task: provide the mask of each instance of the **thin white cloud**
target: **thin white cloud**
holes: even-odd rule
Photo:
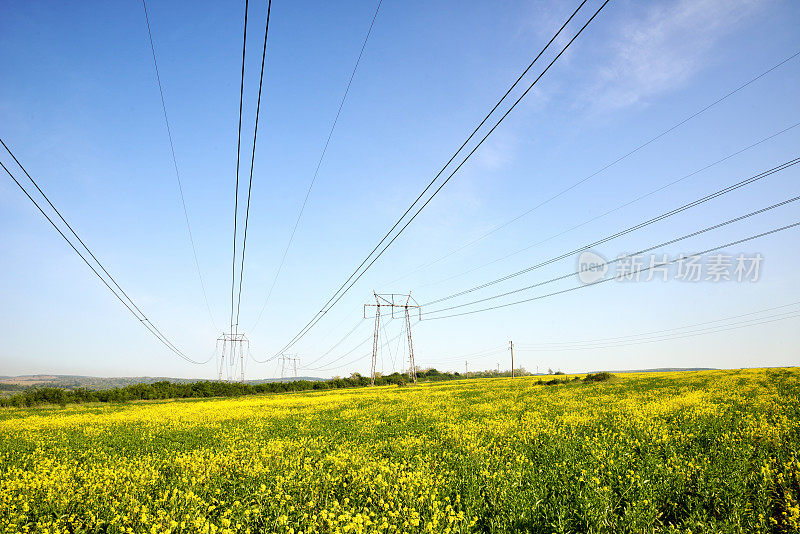
[[[495,171],[500,170],[512,162],[519,144],[519,139],[516,134],[509,131],[497,132],[482,145],[478,154],[476,154],[480,166],[485,169],[491,171]]]
[[[631,6],[632,13],[623,20],[617,33],[617,37],[610,45],[611,60],[599,70],[590,99],[595,106],[606,109],[613,109],[643,103],[662,93],[682,87],[698,72],[714,60],[713,52],[716,44],[764,3],[757,0],[678,0],[650,5],[641,11]]]

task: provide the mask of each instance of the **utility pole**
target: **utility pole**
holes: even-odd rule
[[[371,387],[375,384],[377,354],[380,346],[379,341],[379,335],[381,324],[381,307],[389,308],[391,319],[395,318],[395,309],[402,309],[405,328],[407,336],[409,362],[408,375],[410,380],[415,384],[417,383],[416,369],[411,327],[410,316],[415,308],[421,321],[421,306],[412,298],[411,294],[378,294],[373,291],[375,300],[375,304],[364,304],[364,317],[366,320],[366,307],[375,307],[375,316],[372,357],[371,370]]]
[[[500,365],[498,361],[497,366],[497,375],[501,374],[500,373]]]
[[[466,378],[469,378],[468,365],[468,361],[465,361],[465,374]]]
[[[510,345],[511,365],[511,377],[513,378],[515,377],[514,366],[514,360],[513,345],[513,341],[509,341]]]

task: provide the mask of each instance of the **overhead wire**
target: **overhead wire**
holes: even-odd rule
[[[28,198],[51,225],[109,290],[147,330],[172,352],[188,362],[200,365],[207,363],[211,359],[204,361],[197,361],[187,356],[170,341],[142,311],[119,285],[116,280],[88,247],[47,196],[11,151],[2,139],[0,141],[3,146],[52,209],[108,279],[105,278],[47,213],[31,194],[5,165],[0,160],[0,165],[19,188]]]
[[[365,320],[361,319],[356,325],[341,338],[331,347],[325,352],[307,365],[313,365],[336,349],[340,345],[347,339],[351,336],[361,327],[365,324]]]
[[[339,361],[350,355],[372,339],[373,339],[373,333],[360,342],[355,346],[351,349],[342,355],[327,363],[326,365],[330,365]],[[320,370],[326,370],[326,367],[316,367],[318,368],[310,367],[304,367],[304,369],[317,371]]]
[[[751,184],[800,163],[800,157],[787,161],[770,169],[764,171],[688,203],[642,222],[594,241],[588,244],[553,257],[536,264],[470,288],[427,302],[422,307],[448,300],[474,292],[532,271],[574,255],[656,223],[721,196]]]
[[[697,326],[723,322],[730,319],[718,319],[714,321],[706,321],[697,325],[691,325],[663,330],[672,332],[670,334],[648,335],[644,333],[631,335],[623,339],[604,341],[599,340],[592,345],[587,341],[568,343],[554,344],[540,347],[523,345],[513,347],[524,352],[542,352],[572,350],[581,350],[613,348],[672,339],[679,339],[688,334],[703,333],[708,331],[743,325],[760,324],[769,319],[781,320],[796,317],[800,314],[800,310],[793,310],[788,312],[779,313],[726,324],[718,324],[701,328],[696,328]],[[740,314],[738,317],[743,317],[747,315],[755,315],[755,313]]]
[[[479,313],[521,304],[563,294],[590,287],[613,280],[618,279],[618,275],[614,277],[602,278],[596,281],[533,297],[484,308],[425,319],[422,320],[438,320]],[[800,226],[800,222],[796,222],[791,224],[780,227],[745,238],[731,242],[696,253],[690,254],[671,260],[654,264],[649,267],[645,267],[637,271],[640,273],[675,263],[681,259],[686,259],[700,256],[726,248],[770,235]]]
[[[406,273],[398,279],[393,280],[390,284],[397,282],[414,273],[434,265],[467,248],[481,241],[487,237],[510,225],[582,184],[621,162],[709,110],[726,100],[800,55],[799,50],[766,70],[730,91],[721,97],[630,150],[604,166],[541,202],[465,244],[428,263],[422,265]]]
[[[600,350],[651,343],[684,339],[699,336],[735,330],[797,318],[800,318],[800,313],[791,312],[725,325],[721,325],[696,331],[661,337],[614,344],[595,346],[586,345],[582,346],[533,349],[526,348],[522,345],[515,344],[514,349],[520,352],[559,352],[577,350]],[[470,357],[469,355],[449,360],[435,360],[426,364],[431,365],[445,364],[466,359],[472,362],[479,361],[503,352],[506,350],[491,354],[485,354],[481,356]]]
[[[593,346],[589,345],[585,345],[567,346],[535,349],[525,348],[518,348],[522,352],[560,352],[578,350],[600,350],[623,347],[689,338],[704,335],[740,329],[764,324],[768,324],[800,317],[800,313],[795,312],[785,313],[744,321],[736,322],[730,324],[704,328],[692,331],[682,332],[671,335],[658,336]]]
[[[234,329],[234,312],[235,310],[234,301],[236,281],[236,261],[237,239],[238,213],[239,185],[240,158],[241,152],[242,115],[243,105],[246,46],[247,20],[249,4],[248,0],[245,0],[244,23],[242,53],[240,96],[238,119],[237,149],[234,206],[233,250],[232,263],[231,303],[230,324],[232,333]]]
[[[587,340],[576,340],[568,342],[542,342],[535,344],[518,343],[514,346],[520,350],[525,350],[543,348],[550,346],[561,346],[569,344],[595,344],[608,342],[623,341],[638,337],[677,331],[726,321],[733,319],[738,319],[786,308],[800,305],[800,301],[796,301],[790,303],[749,312],[707,321],[665,329],[644,332],[636,334]]]
[[[370,352],[358,357],[354,360],[338,366],[332,367],[322,368],[312,369],[318,371],[327,371],[340,369],[354,364],[373,354]],[[347,353],[346,355],[329,362],[329,364],[339,361],[356,350],[362,346],[372,338],[372,336],[366,339],[356,347]],[[384,344],[393,342],[402,334],[399,334],[393,338],[384,342]],[[416,325],[419,321],[413,324]]]
[[[517,255],[581,227],[607,216],[666,189],[689,178],[707,170],[761,144],[793,129],[800,125],[800,121],[757,141],[709,164],[677,179],[671,181],[661,186],[613,208],[562,231],[495,259],[446,278],[419,286],[419,288],[429,287],[458,278]]]
[[[351,87],[353,81],[359,66],[379,12],[383,0],[379,0],[357,58],[335,116],[322,150],[321,154],[317,162],[316,167],[302,203],[288,241],[264,302],[255,322],[251,328],[251,332],[259,322],[268,304],[280,274],[285,263],[286,258],[298,228],[312,190],[318,176],[323,161]]]
[[[314,316],[274,357],[295,344],[301,338],[338,302],[382,255],[441,190],[522,100],[596,17],[610,0],[605,0],[595,12],[517,99],[458,165],[449,175],[386,244],[377,255],[373,255],[389,237],[423,196],[460,152],[475,132],[473,132],[467,140],[404,213],[395,223],[357,268]],[[552,43],[561,30],[547,44],[545,49]]]
[[[169,142],[170,149],[182,207],[188,235],[193,255],[194,261],[202,292],[205,304],[213,329],[218,330],[210,305],[197,253],[192,231],[183,189],[182,182],[177,162],[171,129],[165,102],[165,98],[159,71],[157,58],[146,4],[146,0],[142,0],[142,4],[144,12],[147,30],[153,59],[155,74],[160,96],[163,114]]]
[[[791,203],[800,200],[800,196],[796,196],[767,207],[713,225],[647,248],[630,254],[622,255],[610,261],[606,262],[606,266],[621,262],[664,247],[743,220],[753,216],[759,215],[771,210]],[[507,296],[539,287],[577,275],[580,271],[576,272],[572,272],[530,285],[480,299],[465,303],[435,310],[429,313],[438,313],[468,306]]]
[[[249,216],[254,169],[254,162],[256,151],[258,129],[264,72],[268,38],[271,9],[271,0],[268,0],[268,6],[266,18],[260,73],[253,141],[246,206],[246,211],[242,242],[241,263],[239,277],[239,284],[236,311],[236,319],[235,323],[238,330],[241,301],[244,269],[246,250],[247,235],[249,220]],[[237,186],[237,198],[238,196],[238,184]]]

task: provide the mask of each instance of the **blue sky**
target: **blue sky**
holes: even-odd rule
[[[706,1],[612,2],[348,295],[293,349],[305,363],[321,358],[310,375],[329,376],[368,371],[371,321],[358,321],[373,292],[408,292],[424,303],[557,256],[797,157],[800,135],[800,55],[631,156],[483,240],[420,270],[601,168],[799,51],[800,6],[792,2]],[[169,151],[142,8],[140,2],[82,3],[0,2],[0,134],[77,231],[149,317],[189,356],[207,359],[228,316],[242,14],[243,5],[221,2],[152,2],[148,8],[189,214],[216,327],[209,320],[194,266]],[[273,2],[248,238],[241,323],[257,359],[271,356],[306,323],[402,213],[575,7],[571,2],[383,2],[288,258],[262,320],[254,327],[377,3]],[[572,371],[650,367],[795,365],[800,355],[797,317],[703,335],[616,346],[594,342],[592,350],[547,350],[547,345],[641,334],[745,314],[800,301],[797,279],[799,229],[792,229],[726,251],[764,256],[758,283],[614,282],[499,310],[414,325],[417,363],[447,369],[508,367],[507,340],[519,345],[516,365]],[[36,373],[215,377],[214,365],[193,366],[177,358],[151,337],[98,281],[7,177],[0,181],[0,329],[0,375]],[[797,195],[798,166],[594,249],[606,258],[635,251]],[[702,250],[798,221],[796,203],[658,251],[672,255]],[[251,2],[245,101],[245,147],[252,132],[265,3]],[[640,201],[487,267],[474,268],[551,237],[780,132],[784,132]],[[572,271],[578,260],[574,256],[473,295],[481,298]],[[388,372],[401,367],[397,344],[386,347],[378,365]],[[277,365],[249,362],[247,378],[275,376]],[[578,284],[571,279],[521,295],[532,296]],[[721,324],[800,310],[796,305]],[[388,339],[400,334],[400,320],[385,324]],[[356,331],[328,354],[324,353],[354,327]],[[600,4],[588,1],[583,19]]]

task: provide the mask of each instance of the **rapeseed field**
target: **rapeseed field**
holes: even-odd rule
[[[800,371],[796,369],[752,370],[619,375],[609,382],[538,385],[536,377],[472,380],[404,387],[388,387],[202,400],[0,410],[0,532],[217,533],[248,532],[312,533],[415,532],[800,532]]]

